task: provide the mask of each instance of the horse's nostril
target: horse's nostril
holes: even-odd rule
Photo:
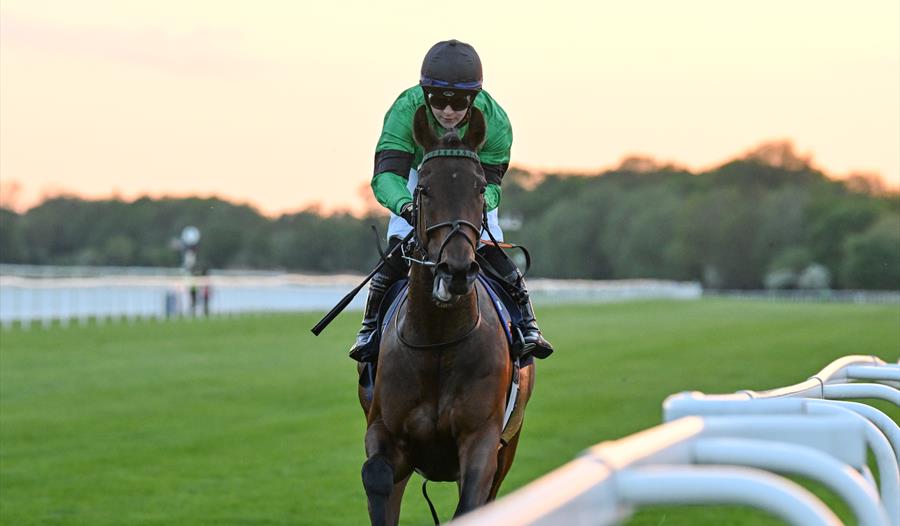
[[[467,274],[467,276],[471,278],[477,276],[480,271],[480,267],[478,263],[473,261],[470,265]]]
[[[450,276],[451,274],[449,264],[445,262],[440,262],[435,268],[434,272],[435,276]]]

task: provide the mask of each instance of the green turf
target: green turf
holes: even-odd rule
[[[363,524],[368,519],[359,472],[363,459],[364,418],[356,402],[354,365],[344,354],[356,329],[358,313],[346,313],[317,339],[308,332],[318,315],[254,317],[190,321],[4,331],[0,339],[0,524],[21,524]],[[892,361],[900,355],[900,306],[799,304],[705,300],[692,302],[649,302],[538,308],[543,328],[558,350],[551,359],[538,363],[536,391],[529,407],[518,457],[502,492],[509,491],[570,460],[586,447],[661,423],[661,400],[684,389],[728,393],[742,388],[765,389],[799,382],[842,354],[875,354]],[[665,508],[640,511],[632,524],[778,524],[760,513],[734,507]],[[401,524],[431,524],[415,479],[407,493]],[[454,508],[455,486],[439,483],[429,488],[445,521]]]

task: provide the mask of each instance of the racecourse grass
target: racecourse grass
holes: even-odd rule
[[[355,396],[355,367],[345,354],[357,326],[358,313],[345,313],[317,339],[308,332],[319,316],[310,314],[185,321],[125,323],[0,332],[0,522],[5,525],[36,524],[211,524],[366,524],[365,496],[360,481],[365,424]],[[528,410],[517,460],[503,488],[504,494],[573,459],[583,448],[660,424],[662,399],[679,391],[731,392],[745,388],[759,390],[801,382],[836,357],[848,354],[874,354],[894,362],[900,353],[900,306],[774,303],[720,300],[539,307],[541,323],[558,352],[538,365],[536,390]],[[629,524],[779,524],[763,513],[736,507],[666,507],[641,510]],[[431,524],[417,475],[408,487],[401,524]],[[428,485],[442,519],[448,519],[455,505],[455,485]],[[842,520],[853,522],[845,507],[836,505]],[[838,499],[821,489],[814,489],[832,504]]]

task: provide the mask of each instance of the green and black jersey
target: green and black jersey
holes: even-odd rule
[[[419,107],[425,106],[425,98],[421,87],[417,85],[404,91],[396,100],[386,114],[381,135],[376,148],[374,175],[371,184],[375,196],[378,202],[396,214],[404,205],[412,200],[407,184],[410,167],[419,167],[424,153],[413,137],[413,118]],[[485,193],[485,201],[490,211],[498,206],[501,198],[500,183],[508,167],[512,142],[512,129],[505,111],[486,91],[480,91],[475,99],[474,104],[484,115],[487,127],[487,136],[479,154],[488,184]],[[443,129],[430,111],[426,111],[429,119],[436,132],[443,133]],[[461,137],[467,131],[468,122],[459,128]]]

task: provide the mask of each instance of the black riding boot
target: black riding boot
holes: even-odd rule
[[[523,320],[523,336],[525,347],[524,351],[531,351],[534,356],[541,359],[548,357],[554,350],[552,346],[543,336],[538,326],[528,292],[526,288],[524,279],[517,269],[516,274],[516,279],[507,283],[517,289],[513,295],[519,305],[520,310]]]
[[[536,358],[547,358],[554,350],[551,344],[543,337],[537,324],[523,276],[513,262],[502,254],[501,250],[491,245],[485,245],[478,249],[479,253],[502,279],[503,284],[518,305],[523,319],[522,328],[524,343],[524,351],[531,352]]]
[[[369,284],[369,290],[362,323],[354,344],[350,349],[349,356],[353,359],[361,362],[366,361],[373,361],[377,356],[377,348],[373,348],[372,339],[376,329],[379,310],[385,294],[390,287],[401,278],[405,276],[406,264],[399,253],[395,253],[382,268],[379,272],[374,275]],[[389,244],[388,250],[392,249],[396,243],[400,242],[400,238],[392,238]]]
[[[355,341],[349,352],[349,356],[353,359],[359,361],[367,361],[371,354],[369,346],[376,329],[378,313],[382,301],[386,292],[390,285],[380,272],[374,276],[370,282],[368,296],[366,302],[363,320]]]

